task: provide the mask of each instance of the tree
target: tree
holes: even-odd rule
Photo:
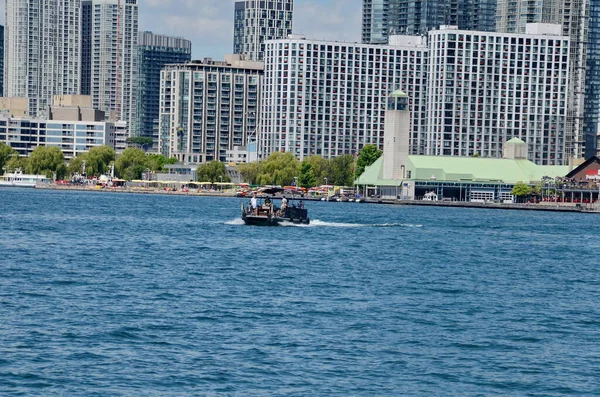
[[[26,170],[27,173],[52,175],[60,165],[65,163],[64,155],[58,147],[50,146],[38,146],[33,151],[29,157],[29,161]]]
[[[18,154],[14,154],[8,161],[5,166],[7,172],[13,172],[17,170],[18,169],[24,170],[28,169],[29,163],[29,158],[19,156]]]
[[[16,155],[17,153],[12,147],[2,142],[0,142],[0,174],[1,174],[4,168],[12,157]]]
[[[265,185],[269,184],[282,186],[291,184],[298,172],[298,161],[294,155],[288,152],[284,153],[278,152],[270,154],[269,158],[263,161],[261,167],[261,173],[258,179],[258,183]]]
[[[531,195],[533,190],[530,186],[522,182],[517,182],[514,186],[511,192],[511,194],[521,199],[522,199]]]
[[[313,174],[315,176],[316,180],[315,184],[325,184],[325,180],[324,178],[328,177],[328,172],[331,168],[330,161],[322,158],[321,156],[314,155],[305,159],[304,161],[311,165]]]
[[[115,160],[115,153],[114,149],[108,146],[100,146],[91,148],[85,155],[83,159],[86,161],[86,171],[88,175],[99,176],[103,174],[107,174],[109,170],[110,163]]]
[[[68,175],[68,168],[65,163],[63,163],[59,165],[56,170],[56,179],[59,180],[64,180]]]
[[[350,154],[346,155],[339,156],[331,160],[331,169],[330,173],[332,177],[328,179],[329,184],[337,185],[342,186],[352,186],[354,182],[354,157]]]
[[[230,179],[227,175],[226,171],[225,164],[217,160],[215,160],[204,164],[199,167],[197,171],[198,175],[198,181],[203,182],[209,182],[213,183],[218,182],[230,182]]]
[[[260,176],[262,162],[253,162],[251,163],[244,163],[237,166],[238,170],[244,181],[251,184],[257,184]]]
[[[71,175],[78,174],[82,173],[83,162],[85,159],[87,155],[87,153],[84,153],[80,154],[76,157],[71,159],[69,163],[68,170],[68,174]]]
[[[160,171],[164,170],[164,166],[167,164],[175,164],[178,160],[175,158],[168,158],[161,154],[147,154],[147,164],[148,168],[154,172]]]
[[[356,178],[360,177],[364,171],[366,167],[371,165],[382,155],[382,151],[378,149],[376,145],[370,144],[366,144],[362,149],[357,160],[356,167]]]
[[[307,161],[303,161],[301,164],[299,174],[298,181],[299,187],[309,188],[316,185],[316,178],[313,172],[311,164]]]
[[[127,140],[128,143],[136,144],[140,146],[140,148],[146,151],[149,147],[153,145],[153,141],[152,137],[140,136],[136,136],[138,137],[128,137]]]
[[[118,156],[115,162],[115,171],[116,175],[126,180],[141,179],[142,174],[147,168],[147,158],[143,150],[136,148],[126,148],[122,154]]]

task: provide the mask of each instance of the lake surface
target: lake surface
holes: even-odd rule
[[[271,228],[247,227],[238,220],[241,199],[0,189],[0,395],[153,396],[177,395],[240,396],[549,396],[600,395],[600,238],[598,215],[306,202],[312,225]]]

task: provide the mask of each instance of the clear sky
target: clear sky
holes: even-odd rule
[[[234,0],[139,0],[140,29],[165,34],[184,37],[192,41],[194,60],[209,56],[216,60],[222,59],[224,54],[232,53],[233,31],[233,8]],[[293,30],[295,34],[302,34],[308,38],[344,41],[360,41],[362,0],[296,0],[295,5]],[[0,0],[1,21],[4,21],[4,1]]]

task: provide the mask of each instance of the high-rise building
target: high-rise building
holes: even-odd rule
[[[4,56],[3,58],[4,50],[4,26],[0,26],[0,93],[4,92],[3,91],[4,73]]]
[[[260,114],[259,109],[264,68],[262,62],[245,61],[241,55],[225,56],[225,61],[214,61],[210,59],[178,65],[168,65],[161,72],[160,110],[159,127],[159,148],[161,153],[185,163],[205,163],[213,160],[226,161],[228,153],[237,146],[244,146],[250,137],[255,135]]]
[[[137,66],[138,10],[137,0],[83,0],[84,23],[83,30],[87,34],[83,39],[83,44],[85,59],[81,64],[90,68],[82,73],[90,75],[90,93],[94,108],[105,111],[110,119],[131,122],[136,119],[135,95],[137,91]]]
[[[427,155],[501,157],[504,143],[513,138],[519,138],[529,145],[528,159],[540,165],[567,165],[568,158],[565,153],[569,68],[569,37],[561,35],[561,25],[532,24],[527,32],[519,34],[465,31],[451,27],[429,32],[429,77],[427,92]]]
[[[81,26],[81,79],[81,94],[91,96],[91,90],[92,78],[91,74],[92,68],[92,35],[91,31],[92,27],[92,0],[83,0],[81,8],[82,23]]]
[[[48,0],[31,1],[27,0],[5,0],[4,73],[4,96],[29,98],[29,110],[32,115],[44,114],[54,95],[80,94],[81,52],[81,0],[64,0],[59,2]]]
[[[294,153],[299,160],[311,155],[320,155],[327,158],[356,153],[366,144],[374,144],[383,149],[386,97],[398,88],[408,95],[411,113],[410,140],[410,154],[461,156],[501,157],[504,143],[513,138],[523,139],[529,146],[528,158],[538,164],[557,165],[566,164],[566,130],[569,70],[569,38],[561,34],[561,25],[533,24],[524,34],[514,34],[458,30],[454,25],[430,32],[428,42],[422,36],[391,36],[389,45],[372,45],[308,40],[292,36],[287,39],[267,41],[262,117],[259,130],[259,148],[262,157],[281,151]]]
[[[600,0],[590,0],[589,15],[589,22],[587,52],[585,99],[584,139],[585,141],[585,158],[589,158],[594,155],[598,154],[598,146],[597,137],[600,132],[598,125],[600,121],[600,18]]]
[[[562,34],[570,37],[570,53],[569,90],[570,96],[567,103],[568,115],[566,137],[566,157],[571,158],[580,158],[584,156],[585,149],[584,120],[586,81],[587,50],[590,0],[575,0],[571,1],[557,0],[498,0],[496,26],[498,32],[521,33],[525,31],[527,23],[549,23],[562,25]]]
[[[137,102],[137,120],[133,128],[139,136],[152,137],[157,144],[158,140],[158,123],[160,107],[160,72],[165,65],[185,63],[191,61],[191,52],[192,46],[190,41],[182,38],[160,35],[149,32],[140,32],[138,40],[138,47],[137,54],[138,58]]]
[[[286,37],[292,33],[293,15],[293,0],[271,0],[267,1],[250,0],[236,1],[234,9],[234,46],[233,50],[235,54],[245,54],[249,60],[258,61],[262,61],[264,57],[265,43],[266,40],[281,39]]]
[[[466,30],[493,31],[495,27],[496,0],[426,0],[422,1],[406,0],[363,0],[362,42],[369,44],[385,44],[389,35],[401,34],[410,35],[426,35],[429,30],[436,29],[442,25],[453,25]]]
[[[288,39],[267,41],[262,119],[259,130],[259,149],[262,156],[281,151],[290,152],[300,159],[313,155],[319,155],[325,158],[358,153],[366,143],[383,147],[385,110],[388,94],[400,88],[409,95],[412,120],[410,136],[413,154],[424,154],[426,142],[426,116],[427,46],[425,38],[418,36],[391,36],[389,45],[372,45],[311,40],[292,35]]]

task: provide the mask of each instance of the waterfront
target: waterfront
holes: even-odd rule
[[[312,225],[274,228],[245,227],[238,218],[241,200],[233,198],[96,193],[69,191],[5,189],[0,190],[0,223],[3,227],[0,251],[0,394],[34,395],[424,395],[520,395],[547,396],[600,394],[600,278],[597,267],[599,244],[597,235],[587,232],[592,217],[582,214],[308,202]]]

